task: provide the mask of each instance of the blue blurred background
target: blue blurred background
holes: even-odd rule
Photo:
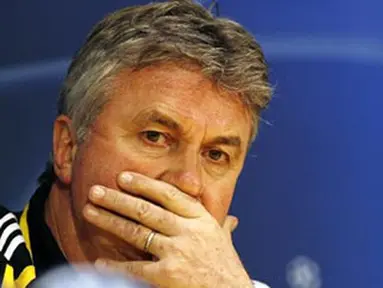
[[[383,2],[379,0],[362,1],[352,0],[292,1],[219,0],[220,14],[239,21],[253,33],[262,45],[270,65],[272,80],[276,90],[272,104],[263,116],[264,121],[239,183],[231,212],[240,218],[240,224],[235,234],[236,245],[249,272],[254,278],[265,281],[273,287],[313,288],[366,287],[376,288],[383,287],[383,265],[382,198],[383,129],[381,113],[383,102],[381,81],[383,74]],[[121,7],[150,2],[137,0],[81,1],[16,0],[0,2],[0,136],[0,203],[15,209],[21,208],[33,192],[36,184],[35,179],[43,169],[50,150],[52,125],[59,88],[71,57],[80,46],[90,28],[107,13]]]

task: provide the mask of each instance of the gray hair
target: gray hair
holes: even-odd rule
[[[58,106],[58,113],[66,115],[71,118],[75,130],[78,143],[84,142],[90,126],[108,100],[107,88],[113,78],[121,69],[128,68],[135,70],[162,62],[189,62],[197,64],[203,73],[219,86],[231,92],[235,92],[252,113],[254,131],[252,136],[254,140],[256,133],[257,123],[261,110],[265,108],[271,99],[271,89],[268,79],[267,65],[261,48],[252,35],[247,32],[241,25],[231,20],[213,17],[211,13],[200,5],[186,0],[179,0],[162,3],[152,3],[147,5],[130,7],[109,14],[94,27],[88,36],[85,43],[75,56],[70,66],[59,97]]]

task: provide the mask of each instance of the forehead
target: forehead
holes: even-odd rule
[[[178,118],[184,126],[192,125],[200,128],[198,129],[210,129],[219,130],[222,132],[235,132],[241,135],[244,141],[248,139],[251,129],[251,117],[249,111],[241,101],[238,96],[219,87],[201,73],[199,67],[188,65],[173,64],[163,64],[147,67],[138,71],[122,70],[116,77],[113,82],[113,94],[111,101],[117,104],[115,109],[121,109],[130,116],[134,116],[154,108],[159,109],[173,117]]]

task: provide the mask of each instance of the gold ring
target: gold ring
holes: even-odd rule
[[[144,252],[148,252],[151,244],[153,240],[156,233],[153,231],[151,231],[148,235],[145,242],[144,249],[143,248]]]

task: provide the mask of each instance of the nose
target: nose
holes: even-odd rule
[[[189,153],[189,155],[184,155],[175,160],[171,166],[164,172],[159,176],[160,180],[164,181],[176,187],[185,193],[195,198],[201,198],[203,183],[202,185],[201,172],[201,167],[198,159],[198,155],[192,155],[196,153]]]

